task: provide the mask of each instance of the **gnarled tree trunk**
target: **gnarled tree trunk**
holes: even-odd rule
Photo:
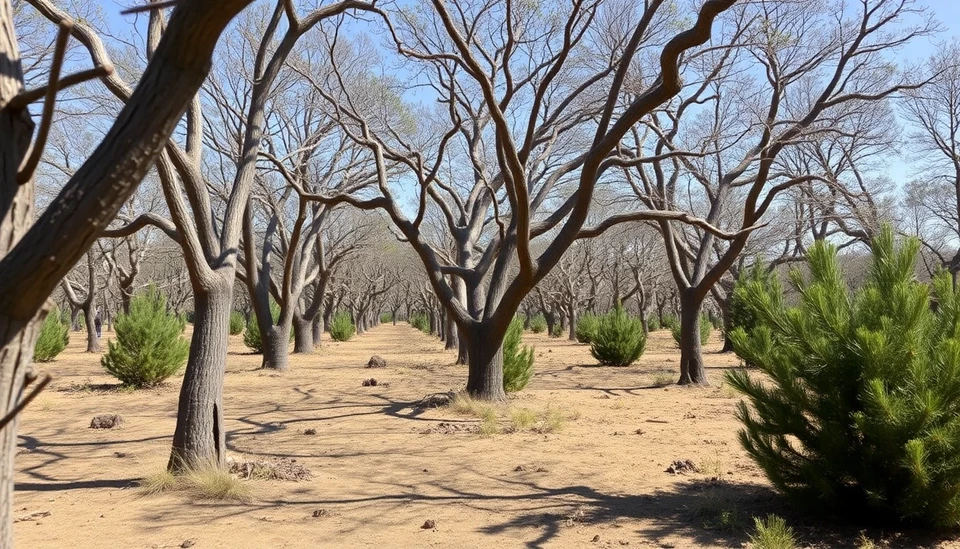
[[[680,349],[681,353],[680,368],[681,375],[678,383],[682,385],[694,384],[699,385],[708,385],[708,382],[703,361],[700,337],[700,314],[702,301],[697,299],[692,289],[687,289],[681,296],[681,307],[680,314],[681,336]]]

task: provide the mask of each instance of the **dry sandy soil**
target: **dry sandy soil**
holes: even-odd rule
[[[123,391],[101,369],[98,356],[83,353],[82,337],[74,337],[67,351],[44,367],[56,380],[23,414],[17,460],[15,534],[19,547],[188,547],[204,548],[359,547],[745,547],[753,516],[774,512],[786,517],[806,547],[857,547],[863,534],[882,547],[954,546],[952,541],[804,518],[776,496],[736,442],[735,395],[721,384],[723,370],[738,366],[736,357],[716,353],[719,341],[713,341],[706,359],[714,387],[691,389],[661,385],[677,378],[678,354],[668,332],[654,333],[640,362],[629,368],[597,368],[586,346],[535,335],[525,336],[536,348],[536,377],[509,405],[565,418],[561,429],[549,433],[530,429],[509,433],[510,410],[501,410],[502,433],[484,436],[474,431],[479,421],[446,408],[421,410],[414,406],[424,395],[458,389],[465,383],[466,371],[439,342],[405,325],[383,326],[345,343],[328,343],[317,354],[291,356],[289,373],[277,374],[259,370],[259,356],[247,354],[239,336],[232,339],[224,397],[229,455],[241,458],[291,458],[313,472],[306,482],[249,480],[254,498],[246,503],[194,501],[179,492],[145,496],[137,487],[139,480],[164,466],[174,426],[179,381],[153,390]],[[118,413],[126,420],[119,430],[89,429],[93,415]],[[665,470],[674,460],[692,460],[701,471],[673,475]],[[365,369],[368,358],[375,354],[386,358],[387,369]],[[360,386],[370,376],[380,382],[374,387]],[[430,519],[436,528],[421,528]]]

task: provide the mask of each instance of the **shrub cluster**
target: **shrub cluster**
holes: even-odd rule
[[[596,315],[589,313],[584,313],[578,320],[575,332],[575,336],[578,342],[586,344],[591,344],[599,328],[600,318]]]
[[[936,276],[932,285],[918,282],[913,274],[919,246],[913,238],[896,245],[892,229],[885,227],[873,244],[872,264],[867,281],[857,291],[849,291],[837,261],[835,246],[820,242],[810,250],[808,278],[795,271],[790,278],[800,297],[796,307],[786,307],[782,291],[774,291],[758,280],[743,284],[742,297],[757,313],[757,325],[749,331],[740,326],[730,333],[736,352],[764,372],[764,380],[751,378],[745,369],[729,373],[726,380],[750,401],[739,405],[738,416],[743,425],[739,440],[777,489],[810,508],[871,518],[950,528],[960,525],[960,375],[960,295],[945,272]]]
[[[523,329],[523,320],[515,317],[511,322],[506,333],[502,347],[503,351],[503,368],[504,390],[508,392],[517,392],[523,389],[529,382],[533,374],[534,348],[521,345]]]
[[[591,344],[591,353],[602,365],[617,366],[626,366],[636,361],[642,354],[645,348],[646,336],[643,331],[641,321],[637,318],[628,315],[622,305],[618,304],[613,310],[599,318],[598,327]]]
[[[229,325],[229,335],[239,335],[244,329],[246,323],[243,314],[237,311],[232,311],[230,316]]]
[[[333,315],[330,325],[330,332],[331,338],[335,341],[345,342],[352,338],[355,334],[356,330],[349,313],[345,311],[339,311]]]
[[[428,315],[423,312],[415,312],[410,315],[409,321],[410,325],[424,333],[430,334],[430,324]]]
[[[48,313],[40,329],[39,335],[35,345],[34,358],[34,362],[47,362],[51,361],[61,352],[65,349],[69,341],[69,319],[64,318],[59,309],[56,308]]]
[[[537,314],[531,318],[529,323],[529,327],[532,332],[537,334],[544,333],[547,329],[547,323],[545,318],[543,314]]]
[[[178,372],[186,362],[189,352],[189,342],[182,337],[186,324],[186,320],[167,310],[165,296],[157,289],[151,286],[145,293],[135,296],[131,302],[129,314],[119,314],[114,323],[116,341],[109,341],[107,351],[101,360],[102,366],[125,385],[136,387],[145,387],[157,385]]]
[[[243,343],[256,354],[262,354],[263,350],[263,340],[256,315],[252,314],[246,324],[246,328],[243,335]],[[271,315],[274,323],[278,322],[281,310],[279,305],[271,299],[269,303]]]

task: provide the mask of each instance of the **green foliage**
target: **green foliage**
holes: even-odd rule
[[[548,326],[545,318],[543,314],[537,314],[530,319],[529,327],[532,332],[537,334],[542,333],[546,331]]]
[[[385,312],[380,314],[380,321],[382,324],[386,324],[392,322],[393,320],[393,314],[390,312]]]
[[[591,353],[602,365],[617,366],[627,366],[636,361],[642,354],[645,348],[646,336],[643,331],[641,321],[637,318],[629,316],[618,302],[616,308],[599,318],[599,324],[591,345]]]
[[[330,332],[331,338],[335,341],[345,342],[352,338],[356,331],[355,327],[349,314],[344,311],[338,311],[332,318],[330,326]]]
[[[675,329],[679,330],[680,323],[679,319],[675,316],[671,314],[666,314],[663,318],[660,324],[662,329],[668,329],[672,331]]]
[[[651,332],[659,330],[661,326],[658,318],[656,316],[648,318],[647,322],[648,330]]]
[[[64,350],[69,341],[69,319],[65,319],[58,308],[56,308],[48,313],[41,327],[34,351],[34,362],[48,362],[53,360],[58,354]]]
[[[600,317],[590,313],[584,313],[578,320],[575,332],[575,335],[578,342],[588,344],[592,343],[600,324]]]
[[[129,314],[119,314],[114,323],[116,341],[109,341],[107,353],[101,358],[101,364],[108,372],[126,385],[137,387],[147,387],[156,385],[178,372],[188,359],[189,343],[182,335],[186,324],[185,319],[167,311],[165,296],[152,285],[145,293],[135,296],[131,302]]]
[[[410,315],[409,321],[410,325],[422,332],[429,334],[430,330],[430,324],[428,315],[423,312],[415,312]]]
[[[503,351],[503,372],[504,390],[508,392],[517,392],[523,389],[529,382],[533,374],[534,351],[533,347],[521,346],[521,342],[523,330],[523,321],[519,318],[513,318],[507,330],[502,347]]]
[[[702,314],[700,318],[699,328],[700,332],[700,341],[701,345],[707,344],[713,327],[707,315]],[[677,345],[680,346],[682,334],[680,323],[678,322],[670,327],[673,337]]]
[[[257,319],[254,313],[247,322],[243,335],[243,341],[246,346],[252,350],[254,354],[263,354],[263,340]],[[281,307],[271,298],[269,304],[273,324],[276,325],[279,321],[281,311]],[[291,343],[294,339],[294,332],[291,330],[289,337]],[[231,333],[233,333],[233,314],[231,314]]]
[[[793,529],[786,525],[785,519],[773,514],[769,514],[765,521],[758,518],[754,517],[755,526],[754,533],[751,534],[750,539],[751,547],[755,549],[794,549],[796,545]]]
[[[759,285],[759,289],[767,293],[778,294],[782,293],[782,286],[778,276],[774,273],[769,271],[762,262],[758,261],[749,268],[741,272],[729,300],[729,311],[732,329],[741,328],[749,333],[759,324],[759,313],[747,297],[748,292],[751,285]]]
[[[558,338],[562,336],[563,334],[563,328],[559,322],[557,322],[553,327],[552,331],[549,335],[552,337]]]
[[[790,277],[799,294],[798,306],[786,308],[782,291],[776,293],[757,281],[744,284],[743,297],[758,313],[758,324],[750,332],[738,327],[730,333],[736,352],[764,372],[766,380],[752,379],[744,369],[727,374],[728,383],[747,397],[752,407],[740,402],[741,443],[778,490],[813,509],[940,527],[960,526],[960,386],[960,296],[947,273],[938,274],[931,285],[916,281],[913,270],[920,245],[913,238],[896,245],[892,229],[885,227],[873,245],[872,265],[866,282],[854,293],[847,288],[832,245],[819,242],[809,253],[810,274],[806,280],[797,270]]]
[[[230,316],[229,327],[229,335],[237,335],[243,332],[246,323],[243,314],[237,311],[232,311]]]

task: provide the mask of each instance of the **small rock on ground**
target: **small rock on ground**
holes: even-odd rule
[[[93,417],[90,423],[89,427],[93,429],[110,429],[122,426],[123,422],[122,417],[116,414],[106,414],[104,415],[98,415]]]
[[[385,359],[379,356],[375,355],[369,359],[367,366],[369,368],[383,368],[387,366]]]

